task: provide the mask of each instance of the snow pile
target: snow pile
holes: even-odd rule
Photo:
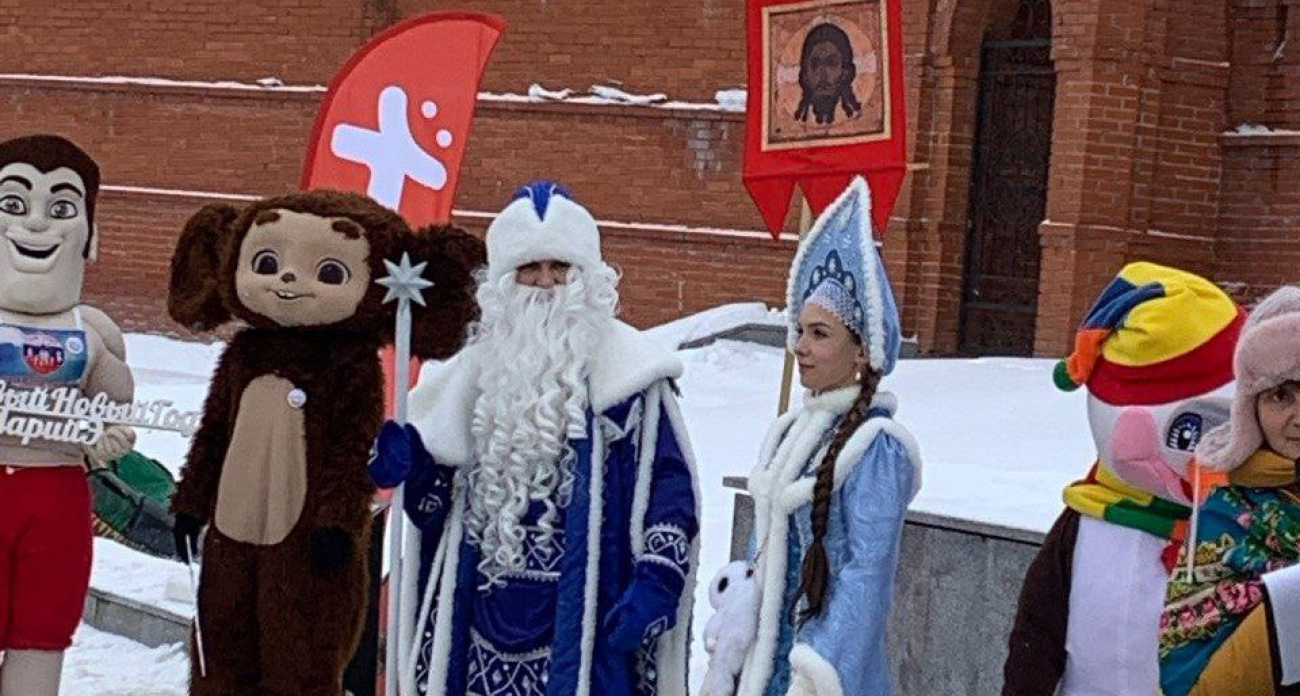
[[[715,102],[692,102],[672,100],[664,93],[635,94],[610,85],[591,85],[584,95],[571,88],[552,89],[534,82],[525,94],[481,92],[478,99],[485,101],[537,103],[550,102],[596,106],[643,106],[667,109],[733,112],[745,111],[746,93],[745,89],[729,89],[715,92]]]
[[[664,94],[637,95],[606,85],[592,85],[586,94],[577,96],[573,89],[550,90],[538,84],[532,84],[525,94],[480,92],[477,99],[489,102],[534,102],[551,101],[590,105],[640,105],[683,110],[707,110],[729,112],[741,112],[745,111],[746,90],[742,89],[719,90],[715,95],[715,102],[691,102],[671,100]],[[230,80],[184,80],[151,76],[120,76],[66,75],[27,73],[0,73],[0,80],[82,84],[125,85],[143,87],[256,92],[263,91],[308,94],[322,94],[327,92],[327,86],[319,84],[289,84],[274,76],[268,76],[249,82]]]
[[[201,410],[211,376],[224,345],[220,343],[205,344],[179,341],[163,337],[139,334],[126,334],[127,359],[136,381],[136,400],[164,399],[172,401],[176,407],[185,410]],[[188,449],[188,440],[177,433],[137,429],[137,450],[159,461],[175,475],[179,473]]]
[[[593,85],[589,90],[596,98],[618,103],[637,105],[649,105],[667,101],[667,96],[660,93],[645,95],[636,95],[613,87],[601,85]]]
[[[1246,122],[1238,125],[1235,129],[1226,132],[1226,135],[1237,136],[1293,136],[1300,135],[1300,130],[1280,129],[1275,129],[1268,126],[1250,122]]]
[[[742,88],[740,89],[731,89],[718,91],[715,95],[716,102],[723,110],[743,112],[746,108],[747,104],[747,90]]]
[[[683,344],[732,329],[749,324],[757,324],[784,327],[785,315],[782,310],[769,309],[763,302],[751,302],[723,305],[646,330],[647,335],[668,350],[676,350]]]
[[[559,90],[548,90],[541,85],[535,83],[530,86],[527,94],[529,98],[536,100],[542,100],[561,101],[569,99],[573,95],[573,90],[566,88]]]
[[[99,631],[83,624],[76,633],[73,646],[67,653],[60,692],[60,696],[185,696],[188,692],[188,676],[189,664],[185,647],[179,644],[152,648],[115,635]]]
[[[318,84],[286,84],[277,77],[264,77],[254,83],[226,80],[211,81],[199,80],[180,80],[162,77],[136,76],[100,76],[17,73],[2,73],[0,80],[14,80],[87,84],[126,85],[153,87],[247,91],[268,91],[302,93],[309,94],[326,92],[328,87]]]
[[[638,95],[607,85],[591,85],[586,95],[577,95],[573,89],[563,88],[556,90],[548,89],[541,85],[534,83],[528,89],[528,97],[535,101],[553,101],[589,105],[624,105],[647,106],[659,104],[667,101],[667,96],[663,94]]]
[[[97,537],[94,541],[94,563],[92,570],[91,587],[150,606],[155,607],[187,619],[192,617],[194,612],[193,598],[189,588],[189,575],[185,565],[179,562],[142,553],[111,540]]]

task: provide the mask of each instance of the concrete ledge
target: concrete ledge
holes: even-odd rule
[[[679,346],[679,350],[686,350],[704,347],[721,340],[730,340],[755,343],[772,347],[785,348],[786,330],[784,326],[753,323],[746,323],[710,335],[684,342]]]
[[[678,348],[682,350],[700,348],[721,340],[731,340],[755,343],[768,346],[782,348],[786,346],[787,331],[784,325],[746,323],[699,338],[684,342]],[[908,360],[919,356],[919,343],[917,337],[903,337],[900,349],[900,358]]]
[[[85,623],[99,630],[125,637],[150,647],[187,642],[190,622],[181,616],[91,587],[87,597],[83,614]]]
[[[908,511],[906,515],[906,524],[913,526],[937,529],[977,536],[989,540],[1002,540],[1037,547],[1041,546],[1046,535],[1040,532],[957,518],[935,513],[916,511]]]

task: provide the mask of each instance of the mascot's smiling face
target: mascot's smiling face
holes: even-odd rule
[[[483,242],[451,225],[433,225],[414,232],[397,213],[361,194],[319,189],[262,199],[241,208],[222,203],[207,205],[188,219],[172,258],[167,310],[174,320],[192,331],[211,331],[234,319],[256,328],[327,329],[370,334],[379,344],[392,342],[398,303],[384,303],[388,290],[374,281],[387,273],[386,260],[395,261],[408,253],[414,263],[425,263],[424,276],[432,285],[423,292],[424,304],[412,307],[411,348],[415,357],[445,359],[461,347],[466,324],[476,316],[472,272],[485,262]]]
[[[282,326],[320,326],[338,323],[353,316],[371,285],[371,274],[369,265],[370,245],[360,225],[344,217],[326,217],[280,209],[260,212],[240,245],[236,277],[237,294],[246,308]]]
[[[87,187],[81,176],[65,166],[46,173],[27,163],[15,162],[0,168],[0,261],[0,293],[7,308],[32,313],[54,313],[75,305],[80,296],[91,236],[91,225],[86,202]]]

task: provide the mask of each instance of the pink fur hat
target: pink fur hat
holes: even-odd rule
[[[1239,338],[1234,359],[1236,390],[1229,422],[1212,430],[1201,440],[1196,450],[1197,460],[1208,469],[1227,472],[1237,468],[1265,444],[1256,409],[1257,395],[1288,381],[1300,381],[1300,286],[1283,286],[1261,301],[1250,314]]]

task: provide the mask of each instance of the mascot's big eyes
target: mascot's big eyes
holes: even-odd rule
[[[70,219],[76,217],[78,213],[78,208],[74,203],[67,201],[58,201],[51,205],[49,212],[50,217],[56,219]]]
[[[317,280],[328,285],[341,285],[345,283],[350,279],[351,275],[347,267],[340,262],[326,259],[319,264],[317,271]]]
[[[1230,420],[1230,403],[1227,399],[1217,396],[1209,396],[1178,404],[1164,423],[1164,446],[1167,451],[1191,454],[1205,434]]]
[[[254,272],[260,275],[272,275],[278,272],[279,268],[278,258],[274,252],[269,250],[259,251],[252,261],[252,267]]]
[[[27,211],[26,205],[22,198],[12,195],[0,199],[0,211],[12,215],[24,215]]]
[[[1197,413],[1184,413],[1174,420],[1166,435],[1166,448],[1189,452],[1193,451],[1201,437],[1203,426],[1203,418]]]

